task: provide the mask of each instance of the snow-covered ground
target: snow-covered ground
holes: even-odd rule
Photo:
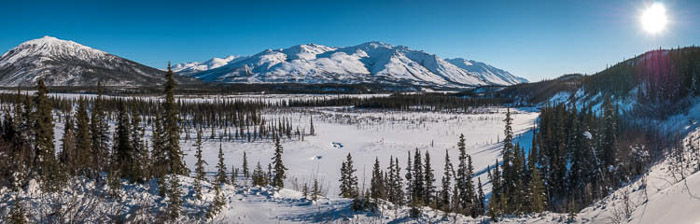
[[[350,209],[351,201],[337,197],[340,164],[348,153],[352,154],[360,184],[368,188],[373,160],[378,157],[384,168],[391,156],[398,157],[405,172],[407,154],[417,149],[431,154],[431,161],[437,179],[441,178],[445,150],[449,152],[453,164],[457,157],[456,144],[461,133],[466,137],[467,152],[472,156],[477,176],[486,184],[484,189],[488,195],[490,189],[485,170],[500,157],[500,141],[503,137],[505,108],[476,108],[471,114],[434,112],[402,112],[379,110],[363,110],[346,107],[325,107],[318,108],[265,109],[262,114],[269,120],[280,117],[290,118],[294,124],[309,130],[309,118],[313,117],[316,136],[305,136],[304,142],[297,139],[287,139],[282,142],[285,151],[283,159],[289,169],[285,189],[271,189],[243,186],[226,186],[223,191],[227,202],[225,209],[210,222],[217,223],[483,223],[489,221],[487,217],[473,218],[426,209],[418,219],[409,218],[408,208],[383,205],[378,213],[355,212]],[[694,212],[700,210],[700,174],[694,173],[699,169],[700,152],[686,148],[681,157],[669,156],[652,167],[647,175],[634,180],[609,196],[580,211],[573,220],[578,223],[698,223],[700,219]],[[26,206],[32,206],[32,216],[40,217],[55,205],[48,201],[59,198],[68,204],[80,199],[86,203],[99,203],[95,210],[106,214],[123,212],[138,216],[135,212],[147,208],[158,211],[163,209],[163,199],[158,196],[153,184],[139,185],[126,185],[124,194],[116,201],[112,199],[96,199],[89,191],[94,184],[82,181],[79,188],[56,194],[43,194],[34,186],[19,194]],[[215,170],[218,148],[221,143],[229,171],[232,167],[241,168],[242,156],[246,151],[251,170],[258,161],[265,167],[272,157],[273,145],[270,141],[245,142],[208,139],[209,129],[205,130],[204,158],[208,163],[206,170],[212,174]],[[517,141],[529,149],[532,135],[531,130],[539,114],[532,108],[511,109]],[[191,178],[182,178],[185,195],[184,212],[189,215],[180,222],[197,222],[197,215],[205,209],[213,197],[211,185],[205,185],[205,196],[203,202],[192,199]],[[557,223],[568,222],[570,214],[545,213],[519,217],[505,217],[501,223]],[[326,197],[313,201],[301,197],[300,186],[311,182],[313,178],[319,178]],[[182,140],[181,144],[187,165],[194,169],[194,142]],[[15,198],[8,189],[0,189],[0,216]],[[690,133],[686,140],[698,145],[700,133],[692,123],[686,127]],[[56,126],[56,138],[61,138],[62,124]],[[680,125],[694,119],[690,116],[682,122],[668,122]]]
[[[456,161],[458,151],[456,147],[460,134],[465,134],[467,151],[473,158],[475,170],[483,182],[487,182],[485,169],[500,159],[500,146],[498,142],[503,136],[505,108],[484,108],[480,113],[470,114],[419,112],[364,111],[352,109],[348,110],[341,108],[306,108],[302,111],[268,112],[265,116],[283,116],[295,119],[292,123],[302,125],[308,131],[310,117],[312,114],[317,135],[305,137],[304,141],[288,140],[283,142],[285,164],[289,169],[288,183],[296,177],[301,184],[317,176],[329,190],[329,196],[333,197],[337,194],[340,165],[345,159],[348,153],[352,154],[360,184],[364,181],[369,182],[371,168],[375,158],[379,158],[383,168],[387,168],[390,156],[398,157],[402,168],[406,166],[408,152],[413,152],[417,149],[423,153],[429,151],[437,179],[441,178],[444,164],[445,151],[449,151],[452,162]],[[209,163],[207,170],[213,172],[215,168],[219,144],[221,144],[228,166],[241,167],[243,151],[247,153],[249,164],[255,165],[258,161],[265,167],[270,161],[274,148],[270,141],[260,142],[220,141],[211,139],[204,142],[204,157]],[[516,138],[528,147],[531,137],[530,129],[539,113],[514,109],[513,113],[515,133],[522,137]],[[182,144],[187,165],[192,167],[195,163],[193,141],[183,142]]]
[[[383,167],[387,167],[390,156],[398,157],[405,171],[407,153],[418,149],[423,153],[429,151],[437,180],[441,177],[446,149],[454,163],[457,157],[456,145],[460,134],[465,134],[468,153],[472,156],[476,172],[484,183],[488,182],[484,170],[500,158],[500,140],[503,136],[505,108],[476,108],[473,114],[429,112],[396,112],[381,110],[362,110],[345,107],[326,107],[322,108],[307,108],[264,110],[263,115],[268,118],[285,117],[293,119],[293,124],[308,128],[312,115],[316,136],[305,136],[304,141],[288,139],[283,141],[285,165],[289,168],[286,188],[276,191],[269,189],[227,186],[224,190],[228,204],[222,213],[211,222],[218,223],[307,223],[311,222],[350,223],[377,223],[394,221],[423,222],[449,221],[442,212],[428,211],[419,219],[407,220],[408,208],[384,208],[380,214],[351,211],[349,199],[342,199],[337,196],[340,165],[348,153],[352,154],[360,184],[369,184],[370,170],[375,158],[379,158]],[[95,214],[129,214],[132,219],[139,219],[132,212],[146,210],[163,210],[164,199],[159,196],[153,183],[142,185],[127,184],[120,199],[101,198],[93,193],[95,183],[79,182],[70,185],[81,187],[50,195],[42,193],[34,186],[19,194],[26,206],[31,206],[32,217],[41,217],[47,215],[41,212],[58,206],[51,200],[68,203],[94,203],[101,204],[95,208]],[[205,130],[204,158],[208,163],[205,170],[212,174],[215,170],[219,145],[223,148],[228,169],[241,167],[243,151],[247,153],[251,171],[259,160],[265,167],[273,154],[273,144],[269,141],[250,142],[208,139],[209,130]],[[191,178],[181,179],[185,194],[184,212],[190,215],[181,222],[194,222],[196,215],[207,207],[213,197],[211,186],[206,184],[204,201],[197,201],[192,198]],[[524,109],[513,109],[514,129],[519,141],[528,142],[531,137],[530,129],[539,113]],[[320,180],[327,196],[314,202],[302,198],[298,186],[310,181],[315,177]],[[194,140],[181,142],[187,165],[194,170]],[[6,189],[1,189],[0,195],[4,202],[0,203],[0,213],[6,212],[15,197]],[[55,128],[56,140],[62,137],[63,125],[59,123]],[[463,216],[456,216],[460,222],[477,221]],[[100,221],[100,217],[91,217],[90,220]]]

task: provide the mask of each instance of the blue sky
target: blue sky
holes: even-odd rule
[[[609,0],[477,1],[424,1],[408,0],[386,1],[373,0],[338,1],[334,0],[316,1],[291,0],[285,1],[129,1],[56,1],[4,0],[0,9],[0,51],[8,50],[24,41],[49,35],[74,41],[155,67],[163,67],[169,62],[201,61],[213,57],[222,57],[228,55],[250,55],[269,48],[283,48],[302,43],[315,43],[332,46],[348,46],[370,41],[380,41],[426,51],[446,58],[461,57],[483,61],[534,81],[558,76],[567,73],[594,73],[622,60],[655,48],[700,45],[700,0],[671,0],[661,1],[666,7],[671,21],[666,31],[654,36],[643,32],[639,24],[640,11],[652,1],[644,0],[622,1]]]

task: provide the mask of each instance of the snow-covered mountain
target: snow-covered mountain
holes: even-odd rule
[[[53,37],[45,36],[45,37],[24,42],[16,47],[3,54],[0,58],[0,86],[34,85],[40,79],[44,79],[49,86],[75,86],[96,85],[99,80],[103,85],[118,86],[132,86],[153,85],[153,83],[161,83],[164,79],[164,72],[102,51],[87,47],[72,41],[62,40]]]
[[[203,62],[193,62],[181,63],[173,65],[172,70],[177,73],[185,75],[217,68],[227,64],[233,60],[237,58],[237,56],[228,56],[224,58],[213,58]]]
[[[454,87],[492,85],[509,85],[527,81],[507,72],[482,63],[475,66],[460,66],[435,55],[403,46],[396,46],[379,42],[369,42],[349,47],[337,48],[314,44],[305,44],[277,50],[268,49],[255,55],[235,58],[223,66],[193,73],[187,71],[180,74],[197,78],[206,82],[241,83],[340,83],[344,84],[367,83],[408,84],[425,86]],[[204,68],[205,66],[196,67],[203,63],[194,63],[191,67]]]
[[[430,87],[454,87],[515,84],[527,81],[507,72],[479,62],[457,59],[447,60],[426,52],[378,42],[370,42],[354,46],[337,48],[314,44],[303,44],[284,49],[268,50],[246,57],[229,56],[224,58],[213,58],[204,62],[191,62],[174,65],[173,70],[186,77],[192,77],[208,82],[235,83],[331,83],[346,84],[367,83],[406,84]],[[74,42],[47,36],[25,42],[3,54],[0,58],[0,86],[33,85],[40,79],[44,79],[49,86],[76,86],[95,85],[98,81],[105,85],[120,86],[146,86],[162,82],[164,76],[162,71],[98,50]]]
[[[481,79],[494,84],[503,85],[509,85],[528,82],[528,80],[524,78],[516,76],[507,71],[503,70],[481,62],[459,58],[452,59],[447,59],[445,60],[467,71],[472,74],[480,77]]]

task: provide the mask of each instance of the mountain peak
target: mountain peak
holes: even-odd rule
[[[47,85],[54,86],[89,85],[94,85],[99,81],[107,85],[150,85],[162,79],[162,72],[157,70],[111,54],[85,46],[75,42],[50,36],[45,36],[40,38],[27,41],[22,43],[3,54],[0,58],[0,86],[33,85],[38,79],[44,79]]]
[[[68,41],[59,39],[55,37],[46,35],[40,38],[29,40],[24,42],[23,44],[40,44],[49,43],[49,44],[53,43],[70,42]]]
[[[81,48],[95,50],[86,46],[77,43],[69,40],[63,40],[55,37],[49,36],[43,36],[43,37],[31,40],[21,43],[18,47],[28,46],[39,47],[68,47]]]
[[[390,44],[378,41],[371,41],[367,42],[357,45],[357,47],[361,47],[378,48],[394,48],[394,46]]]
[[[232,61],[241,57],[238,56],[230,55],[229,56],[222,58],[215,57],[210,59],[203,62],[191,62],[175,64],[172,68],[173,71],[183,74],[189,74],[201,71],[208,70],[216,68],[223,66]]]
[[[82,58],[88,58],[105,57],[109,55],[108,53],[82,45],[73,41],[65,40],[50,36],[44,36],[44,37],[27,41],[22,43],[16,47],[5,53],[2,57],[6,59],[5,62],[13,62],[19,58],[33,55],[42,56],[76,56]]]
[[[44,36],[40,38],[35,39],[27,41],[28,42],[36,41],[51,42],[61,41],[65,41],[52,36],[44,35],[46,36]]]
[[[288,60],[302,59],[309,60],[315,59],[317,55],[330,51],[335,50],[335,48],[317,44],[303,44],[299,45],[296,45],[280,51],[288,56]]]

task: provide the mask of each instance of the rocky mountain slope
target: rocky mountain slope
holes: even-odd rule
[[[163,82],[164,78],[164,72],[160,70],[140,64],[136,62],[113,55],[106,52],[87,47],[72,41],[63,40],[47,36],[42,38],[27,41],[3,54],[0,58],[0,86],[34,85],[38,79],[44,79],[49,86],[92,86],[100,82],[104,85],[111,86],[147,86]]]

